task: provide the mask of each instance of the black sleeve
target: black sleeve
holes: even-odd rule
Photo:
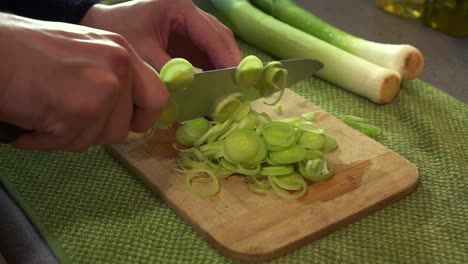
[[[0,0],[0,11],[7,12],[26,17],[42,20],[64,22],[78,24],[89,9],[95,4],[99,2],[99,0]]]

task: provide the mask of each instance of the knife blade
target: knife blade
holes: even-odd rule
[[[208,116],[213,110],[214,105],[227,95],[238,92],[244,92],[243,88],[234,82],[235,67],[216,70],[208,71],[195,74],[194,79],[190,85],[184,92],[172,95],[172,97],[179,107],[179,111],[177,121],[180,122],[203,116]],[[291,59],[287,60],[280,60],[284,68],[288,71],[287,82],[287,87],[290,87],[296,83],[311,76],[324,66],[321,62],[311,59]],[[0,121],[0,143],[7,143],[14,140],[23,133],[28,132],[28,130]],[[246,95],[247,99],[252,100],[261,98],[261,94],[253,92]]]
[[[179,111],[177,119],[178,122],[186,121],[198,117],[207,116],[213,112],[214,105],[223,98],[233,93],[246,91],[235,82],[234,77],[236,67],[221,69],[196,73],[192,82],[186,90],[177,94],[171,95],[172,98],[179,107]],[[290,87],[296,83],[311,76],[322,68],[323,64],[317,60],[309,59],[291,59],[279,61],[288,72],[287,79],[287,83],[286,87]],[[261,98],[260,92],[245,94],[247,98],[252,101]]]

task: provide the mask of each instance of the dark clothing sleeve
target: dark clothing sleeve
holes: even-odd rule
[[[0,11],[12,13],[21,16],[42,20],[64,22],[78,24],[89,9],[95,4],[99,2],[99,0],[0,0]]]

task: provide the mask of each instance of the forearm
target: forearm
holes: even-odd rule
[[[64,22],[78,24],[91,6],[101,1],[97,0],[0,0],[0,11],[8,12],[23,16],[42,20]]]

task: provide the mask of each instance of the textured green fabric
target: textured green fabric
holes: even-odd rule
[[[377,140],[417,165],[420,175],[419,185],[415,192],[390,206],[281,258],[272,263],[468,263],[468,240],[467,225],[468,213],[466,188],[468,165],[468,109],[466,105],[420,80],[404,82],[401,93],[391,104],[379,106],[315,78],[311,78],[295,86],[295,91],[335,115],[350,114],[365,117],[383,129],[383,134]],[[2,182],[26,211],[63,263],[216,263],[235,262],[222,256],[154,194],[136,178],[103,147],[96,147],[83,154],[26,152],[0,146],[0,174]],[[264,54],[240,42],[244,54],[256,54],[265,60],[271,59]]]

